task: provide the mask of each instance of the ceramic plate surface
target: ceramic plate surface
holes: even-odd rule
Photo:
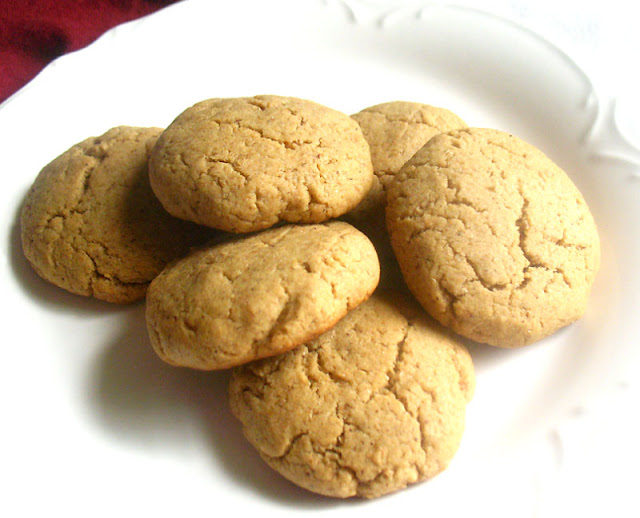
[[[1,433],[2,496],[0,510],[3,516],[44,516],[58,510],[66,516],[213,516],[223,512],[254,513],[258,516],[319,515],[373,517],[418,509],[428,516],[449,517],[480,514],[494,517],[573,516],[586,511],[620,517],[635,515],[639,427],[635,419],[638,406],[640,255],[640,154],[637,137],[637,117],[629,117],[630,103],[600,98],[588,73],[552,44],[513,23],[470,9],[417,4],[376,8],[365,2],[292,0],[217,2],[190,0],[110,31],[87,49],[60,58],[0,108],[2,244],[1,282],[4,306],[3,369],[0,384],[4,422]],[[200,373],[165,366],[151,351],[144,323],[144,304],[118,307],[68,294],[39,279],[21,255],[18,214],[25,193],[41,168],[74,143],[118,125],[166,126],[186,107],[204,98],[251,95],[264,93],[305,97],[349,113],[389,100],[412,100],[449,108],[473,126],[492,127],[513,133],[539,147],[570,174],[592,209],[602,240],[602,266],[584,319],[540,343],[513,352],[478,345],[471,348],[477,370],[477,391],[469,408],[463,444],[448,470],[433,480],[375,501],[336,501],[300,490],[270,470],[248,444],[227,406],[227,373]]]

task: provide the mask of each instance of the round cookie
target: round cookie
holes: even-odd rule
[[[400,276],[391,247],[385,222],[385,193],[386,187],[396,173],[430,138],[439,133],[468,127],[463,120],[449,110],[420,103],[403,101],[393,101],[369,107],[351,116],[359,124],[370,147],[374,174],[374,179],[369,193],[357,207],[345,215],[344,219],[356,226],[368,235],[376,247],[381,263],[381,283],[391,287],[396,285]]]
[[[223,369],[287,351],[317,336],[332,326],[350,310],[368,298],[376,287],[379,279],[379,266],[375,249],[366,236],[347,223],[334,221],[322,224],[283,226],[196,251],[165,269],[151,284],[147,298],[147,325],[154,349],[163,360],[171,364],[206,370]]]
[[[219,229],[235,232],[250,232],[268,228],[279,222],[318,223],[341,215],[355,207],[369,191],[373,178],[369,148],[357,123],[345,114],[307,100],[275,96],[252,97],[205,100],[185,110],[163,133],[153,151],[150,162],[151,184],[156,194],[167,210],[175,216]]]
[[[442,323],[468,338],[500,347],[518,347],[541,339],[582,317],[600,260],[600,248],[596,226],[583,197],[567,175],[538,149],[514,136],[492,129],[473,128],[439,135],[430,140],[398,173],[387,191],[387,222],[393,247],[408,286],[427,311]]]
[[[148,153],[162,130],[158,128],[141,128],[122,126],[111,129],[101,136],[89,138],[75,145],[44,167],[27,193],[21,214],[21,231],[24,254],[41,277],[71,292],[116,303],[129,303],[144,297],[149,282],[172,260],[186,253],[190,246],[201,243],[211,231],[173,217],[165,211],[151,190],[148,177]]]
[[[371,298],[347,315],[330,331],[286,354],[242,366],[233,371],[229,388],[231,409],[243,425],[244,434],[268,464],[294,483],[309,490],[332,497],[378,497],[434,476],[446,468],[457,451],[464,429],[466,404],[471,400],[475,384],[474,371],[470,355],[459,340],[432,320],[410,298],[401,298],[401,292],[378,290]]]
[[[386,187],[396,173],[429,139],[438,134],[452,130],[466,128],[467,124],[459,117],[449,110],[420,103],[403,101],[393,101],[368,107],[351,116],[358,122],[370,147],[374,176],[372,186],[367,196],[358,207],[349,213],[348,218],[366,225],[370,223],[384,229],[384,211]]]

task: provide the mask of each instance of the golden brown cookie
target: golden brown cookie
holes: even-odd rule
[[[148,153],[162,130],[158,128],[139,128],[122,126],[111,129],[102,136],[89,138],[75,145],[44,167],[34,182],[26,197],[21,215],[22,242],[25,255],[41,277],[71,292],[117,303],[129,303],[144,297],[149,282],[172,260],[186,253],[191,245],[198,244],[212,232],[170,216],[162,207],[150,188],[148,176]]]
[[[230,402],[232,411],[242,423],[245,435],[269,465],[294,483],[317,493],[342,498],[356,496],[372,499],[434,476],[446,468],[457,450],[463,434],[466,404],[472,397],[475,381],[471,357],[460,341],[432,320],[409,298],[400,298],[399,292],[377,291],[370,299],[344,317],[335,327],[312,341],[286,354],[245,365],[234,370],[230,383]]]
[[[600,248],[596,226],[583,197],[567,175],[538,149],[516,137],[496,130],[473,128],[440,135],[433,138],[401,169],[387,191],[387,223],[396,255],[408,286],[427,311],[443,324],[474,340],[502,347],[518,347],[543,338],[582,317],[600,260]]]
[[[151,284],[147,298],[147,324],[153,347],[161,358],[171,364],[206,370],[223,369],[290,350],[320,334],[332,326],[350,310],[368,298],[376,287],[379,279],[379,265],[375,250],[366,236],[347,223],[334,221],[323,224],[283,226],[200,250],[166,268]]]
[[[316,223],[340,216],[357,205],[369,190],[373,177],[369,148],[357,123],[347,115],[310,101],[290,97],[257,96],[241,98],[212,99],[201,102],[185,110],[163,133],[153,151],[150,163],[151,184],[158,197],[169,212],[178,217],[231,232],[251,232],[267,228],[279,222]]]
[[[389,240],[385,222],[385,188],[397,172],[430,138],[439,133],[468,127],[463,120],[449,110],[420,103],[403,101],[393,101],[369,107],[351,116],[359,124],[370,147],[374,174],[374,179],[369,193],[357,207],[345,215],[344,219],[357,227],[368,235],[376,247],[382,264],[381,282],[392,287],[397,281],[397,268]]]
[[[452,130],[466,128],[467,124],[459,117],[449,110],[420,103],[403,101],[393,101],[369,107],[351,116],[359,124],[370,147],[374,176],[373,184],[366,198],[347,216],[355,221],[363,221],[365,225],[370,221],[380,223],[384,229],[385,190],[388,183],[402,166],[431,138],[440,133]]]

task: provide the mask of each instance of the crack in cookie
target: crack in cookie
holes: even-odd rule
[[[496,130],[471,128],[441,134],[430,140],[398,173],[389,188],[386,211],[387,223],[398,262],[409,287],[428,312],[442,323],[470,339],[504,347],[517,347],[534,342],[581,317],[599,264],[599,240],[595,223],[579,191],[566,174],[539,150],[515,137]]]
[[[470,356],[460,341],[426,316],[406,294],[378,291],[371,298],[350,312],[329,331],[283,355],[247,364],[234,369],[229,387],[231,409],[243,425],[243,432],[269,465],[296,484],[322,494],[339,497],[358,496],[372,499],[434,476],[446,467],[457,449],[463,431],[465,407],[473,395],[474,375]]]
[[[193,224],[175,219],[164,210],[151,191],[147,174],[148,150],[161,132],[161,128],[135,128],[122,126],[113,128],[100,137],[91,137],[73,146],[42,169],[27,195],[21,215],[22,242],[25,255],[39,275],[48,281],[74,293],[117,303],[129,303],[143,298],[149,283],[167,263],[186,252],[190,246],[201,243],[211,232],[196,228]]]
[[[162,359],[171,364],[207,370],[222,369],[284,352],[314,338],[331,327],[349,311],[368,298],[378,284],[380,269],[375,249],[366,236],[347,223],[334,221],[315,225],[287,225],[200,249],[168,267],[152,282],[147,297],[147,325],[154,330],[152,344]],[[176,319],[188,322],[193,332],[183,333],[183,326],[175,326]]]
[[[153,190],[168,211],[178,217],[227,231],[246,233],[266,229],[280,222],[299,223],[318,223],[340,216],[355,207],[364,197],[370,188],[373,176],[369,147],[358,124],[345,114],[313,102],[289,97],[258,96],[251,98],[209,99],[184,110],[162,134],[153,150],[150,161],[150,177]]]
[[[394,101],[369,107],[353,115],[352,118],[358,122],[370,147],[374,176],[372,185],[367,195],[357,207],[345,215],[345,219],[367,234],[373,241],[383,262],[389,265],[384,271],[396,272],[397,268],[389,240],[384,218],[387,188],[402,165],[432,137],[439,133],[468,126],[461,118],[448,110],[424,104],[401,101]],[[390,274],[387,282],[390,286],[396,282],[397,275]]]

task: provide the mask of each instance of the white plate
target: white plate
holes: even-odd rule
[[[0,439],[1,515],[6,516],[44,516],[60,510],[66,516],[182,516],[251,511],[263,516],[312,513],[369,517],[418,508],[431,516],[445,517],[488,512],[492,517],[576,515],[581,511],[606,510],[608,516],[634,515],[640,428],[635,420],[639,391],[635,374],[640,366],[638,321],[639,299],[640,154],[628,129],[637,128],[637,118],[626,111],[632,98],[615,105],[597,95],[591,80],[566,54],[520,26],[476,11],[430,5],[375,10],[363,2],[278,0],[214,3],[207,0],[189,0],[110,32],[87,49],[59,59],[0,109],[2,240],[1,283],[5,305],[0,406],[5,417]],[[450,108],[472,125],[508,130],[540,147],[568,172],[589,202],[601,232],[604,262],[583,320],[538,344],[514,352],[482,346],[472,347],[477,371],[477,392],[468,412],[467,430],[460,451],[447,471],[431,481],[376,501],[334,501],[296,488],[266,467],[244,439],[226,404],[226,373],[201,373],[167,367],[151,353],[144,325],[143,304],[122,308],[70,295],[38,279],[24,259],[20,250],[18,212],[23,196],[41,167],[72,144],[116,125],[166,125],[188,105],[208,97],[249,95],[271,93],[309,98],[351,114],[371,104],[395,99],[414,100]]]

